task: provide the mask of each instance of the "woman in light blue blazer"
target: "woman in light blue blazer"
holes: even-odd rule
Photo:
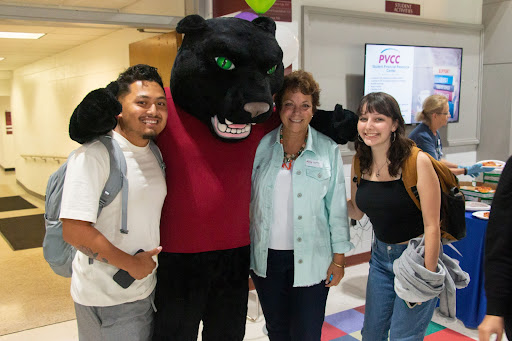
[[[337,144],[308,125],[319,103],[319,86],[310,73],[301,70],[293,72],[285,77],[283,88],[275,95],[275,102],[282,124],[263,138],[256,152],[252,176],[251,213],[251,273],[265,316],[269,339],[274,340],[320,340],[322,326],[325,314],[325,307],[329,287],[337,285],[344,276],[345,258],[344,254],[354,247],[350,241],[342,158]]]

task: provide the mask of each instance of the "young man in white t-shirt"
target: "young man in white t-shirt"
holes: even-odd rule
[[[117,82],[119,86],[117,97],[122,106],[122,111],[117,117],[117,125],[111,133],[122,149],[127,164],[128,194],[128,234],[120,233],[122,204],[121,193],[97,216],[100,195],[109,175],[109,156],[105,146],[98,141],[85,143],[69,158],[63,192],[60,218],[63,222],[63,239],[79,250],[74,258],[71,292],[75,305],[80,340],[151,340],[153,316],[153,293],[156,283],[157,254],[161,251],[159,231],[161,209],[166,195],[165,179],[158,162],[149,147],[149,140],[155,137],[164,129],[167,119],[167,104],[162,82],[155,68],[140,64],[129,68],[119,76]],[[112,278],[120,268],[126,271],[136,280],[124,289]],[[136,254],[141,249],[145,251]]]

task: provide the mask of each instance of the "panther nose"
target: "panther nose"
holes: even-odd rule
[[[251,118],[255,118],[260,115],[265,113],[270,109],[270,105],[268,103],[262,102],[249,102],[251,103],[246,103],[244,106],[244,110],[251,113]]]

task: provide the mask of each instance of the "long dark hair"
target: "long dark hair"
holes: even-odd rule
[[[361,100],[357,113],[359,117],[366,113],[378,113],[390,117],[397,126],[397,130],[390,136],[391,143],[387,153],[387,157],[390,162],[388,169],[390,176],[394,177],[398,175],[400,169],[402,164],[409,156],[414,142],[405,136],[405,124],[398,103],[393,97],[386,93],[382,92],[376,92],[365,95]],[[360,161],[360,166],[361,172],[369,174],[373,160],[371,149],[365,143],[360,141],[359,135],[355,142],[356,156]]]

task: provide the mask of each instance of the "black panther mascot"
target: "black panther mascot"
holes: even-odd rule
[[[157,308],[154,335],[155,340],[197,340],[199,322],[203,320],[202,340],[243,340],[247,307],[249,266],[249,209],[252,165],[255,152],[261,138],[279,124],[279,118],[273,114],[273,95],[282,86],[283,74],[282,51],[275,38],[276,24],[270,18],[260,17],[251,22],[236,18],[218,18],[206,20],[196,14],[179,21],[176,31],[185,35],[172,69],[168,102],[169,116],[167,126],[158,138],[158,143],[167,166],[166,178],[168,190],[161,217],[161,244],[164,250],[160,253],[155,303]],[[120,111],[119,104],[111,92],[116,92],[115,83],[104,89],[99,89],[90,93],[74,111],[70,124],[70,136],[80,144],[115,127],[115,117]],[[333,112],[317,111],[312,125],[341,143],[355,139],[357,119],[355,115],[338,105]]]

